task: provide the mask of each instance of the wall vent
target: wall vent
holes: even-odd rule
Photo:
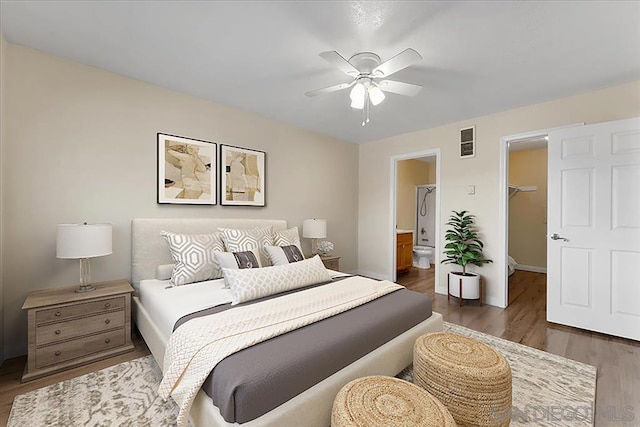
[[[466,158],[475,157],[475,126],[471,126],[460,130],[460,158]]]

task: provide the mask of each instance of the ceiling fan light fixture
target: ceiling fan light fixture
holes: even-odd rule
[[[370,86],[368,90],[370,102],[375,106],[379,105],[385,98],[385,96],[382,90],[376,86],[372,85],[373,86]]]
[[[362,82],[357,82],[354,86],[350,93],[350,97],[352,101],[355,100],[363,99],[364,97],[365,92],[365,88]]]
[[[366,90],[364,85],[362,82],[358,82],[351,91],[350,95],[351,103],[351,107],[357,109],[363,109],[365,101],[365,94]]]
[[[363,96],[359,98],[352,98],[351,101],[351,107],[355,109],[362,109],[364,108],[365,100],[364,96]]]

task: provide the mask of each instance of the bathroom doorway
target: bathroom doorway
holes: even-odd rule
[[[426,151],[391,157],[392,178],[391,189],[391,204],[392,268],[391,277],[395,281],[399,274],[411,274],[420,277],[426,277],[434,282],[434,288],[438,291],[440,265],[439,242],[440,193],[438,189],[440,149]]]

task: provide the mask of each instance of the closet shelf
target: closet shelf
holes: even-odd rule
[[[537,191],[537,186],[517,186],[510,184],[508,186],[509,196],[509,200],[519,192],[533,192]]]

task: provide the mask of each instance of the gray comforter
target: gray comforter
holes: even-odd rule
[[[346,312],[276,337],[240,351],[222,360],[213,370],[203,386],[204,391],[210,396],[227,422],[243,423],[259,417],[285,402],[431,316],[432,302],[426,295],[404,289],[389,294]],[[184,316],[176,323],[175,328],[192,318],[216,313],[236,307],[227,304]],[[238,305],[242,306],[277,297],[282,294]]]

